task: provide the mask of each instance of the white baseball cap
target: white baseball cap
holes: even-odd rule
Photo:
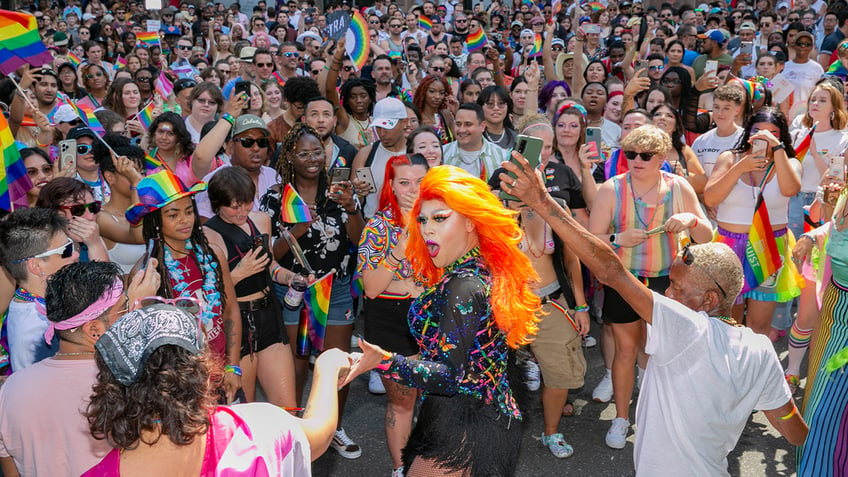
[[[61,104],[57,109],[53,116],[53,120],[55,124],[66,122],[70,122],[74,120],[80,118],[71,106],[67,104]]]
[[[371,125],[375,127],[379,127],[385,129],[394,129],[397,125],[399,121],[407,118],[407,113],[405,105],[399,100],[395,98],[389,97],[381,100],[377,102],[374,108],[373,117]]]

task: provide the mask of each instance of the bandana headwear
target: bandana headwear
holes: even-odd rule
[[[760,100],[762,97],[762,86],[761,84],[739,78],[732,78],[736,81],[743,87],[746,92],[748,96],[749,101],[754,102]]]
[[[201,348],[199,326],[197,318],[174,306],[166,304],[157,304],[137,309],[123,316],[96,342],[95,348],[117,380],[123,385],[129,386],[140,379],[147,360],[154,351],[165,345],[173,345],[181,347],[194,354],[200,353]]]
[[[570,108],[577,109],[582,115],[585,120],[587,117],[587,111],[584,106],[578,103],[571,101],[565,101],[559,108],[556,115],[557,119],[562,115],[564,111]]]
[[[79,327],[92,320],[100,316],[119,301],[123,294],[123,283],[120,278],[116,278],[112,286],[104,292],[99,299],[90,305],[80,313],[66,320],[59,322],[50,322],[47,329],[44,334],[45,340],[48,345],[52,343],[52,339],[56,330],[67,330]]]

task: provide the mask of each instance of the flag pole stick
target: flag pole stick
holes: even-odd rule
[[[8,75],[9,79],[11,79],[16,88],[19,92],[28,105],[34,110],[38,110],[29,98],[27,94],[21,87],[12,75]]]

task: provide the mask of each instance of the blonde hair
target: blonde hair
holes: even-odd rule
[[[544,115],[536,112],[535,114],[523,115],[519,120],[515,127],[520,134],[526,135],[535,130],[543,129],[552,133],[553,133],[553,127],[548,118]]]
[[[640,150],[643,152],[652,152],[655,154],[665,156],[672,147],[672,143],[668,134],[656,126],[651,124],[647,124],[637,128],[627,135],[621,144],[621,150]]]
[[[742,289],[745,280],[742,267],[738,257],[728,245],[718,242],[712,242],[704,244],[692,245],[689,249],[694,259],[693,263],[689,266],[689,273],[700,273],[707,276],[702,280],[689,280],[689,285],[706,287],[704,292],[713,285],[713,279],[719,284],[727,296],[720,295],[719,309],[732,307],[738,294]]]
[[[845,106],[843,96],[836,87],[828,82],[822,82],[816,86],[810,96],[818,90],[823,90],[828,93],[833,112],[830,121],[832,128],[838,130],[844,129],[848,123],[848,111]],[[812,127],[814,123],[813,119],[807,111],[802,119],[803,126],[808,128]]]

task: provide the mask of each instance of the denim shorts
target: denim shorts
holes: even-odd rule
[[[333,326],[352,325],[355,320],[353,313],[353,296],[351,292],[351,275],[343,276],[336,275],[333,279],[333,284],[327,321],[327,326]],[[286,326],[293,326],[298,324],[300,313],[303,303],[295,310],[291,310],[284,306],[283,313],[283,321]],[[275,291],[281,303],[285,303],[284,298],[288,290],[288,286],[277,284],[275,282]]]

